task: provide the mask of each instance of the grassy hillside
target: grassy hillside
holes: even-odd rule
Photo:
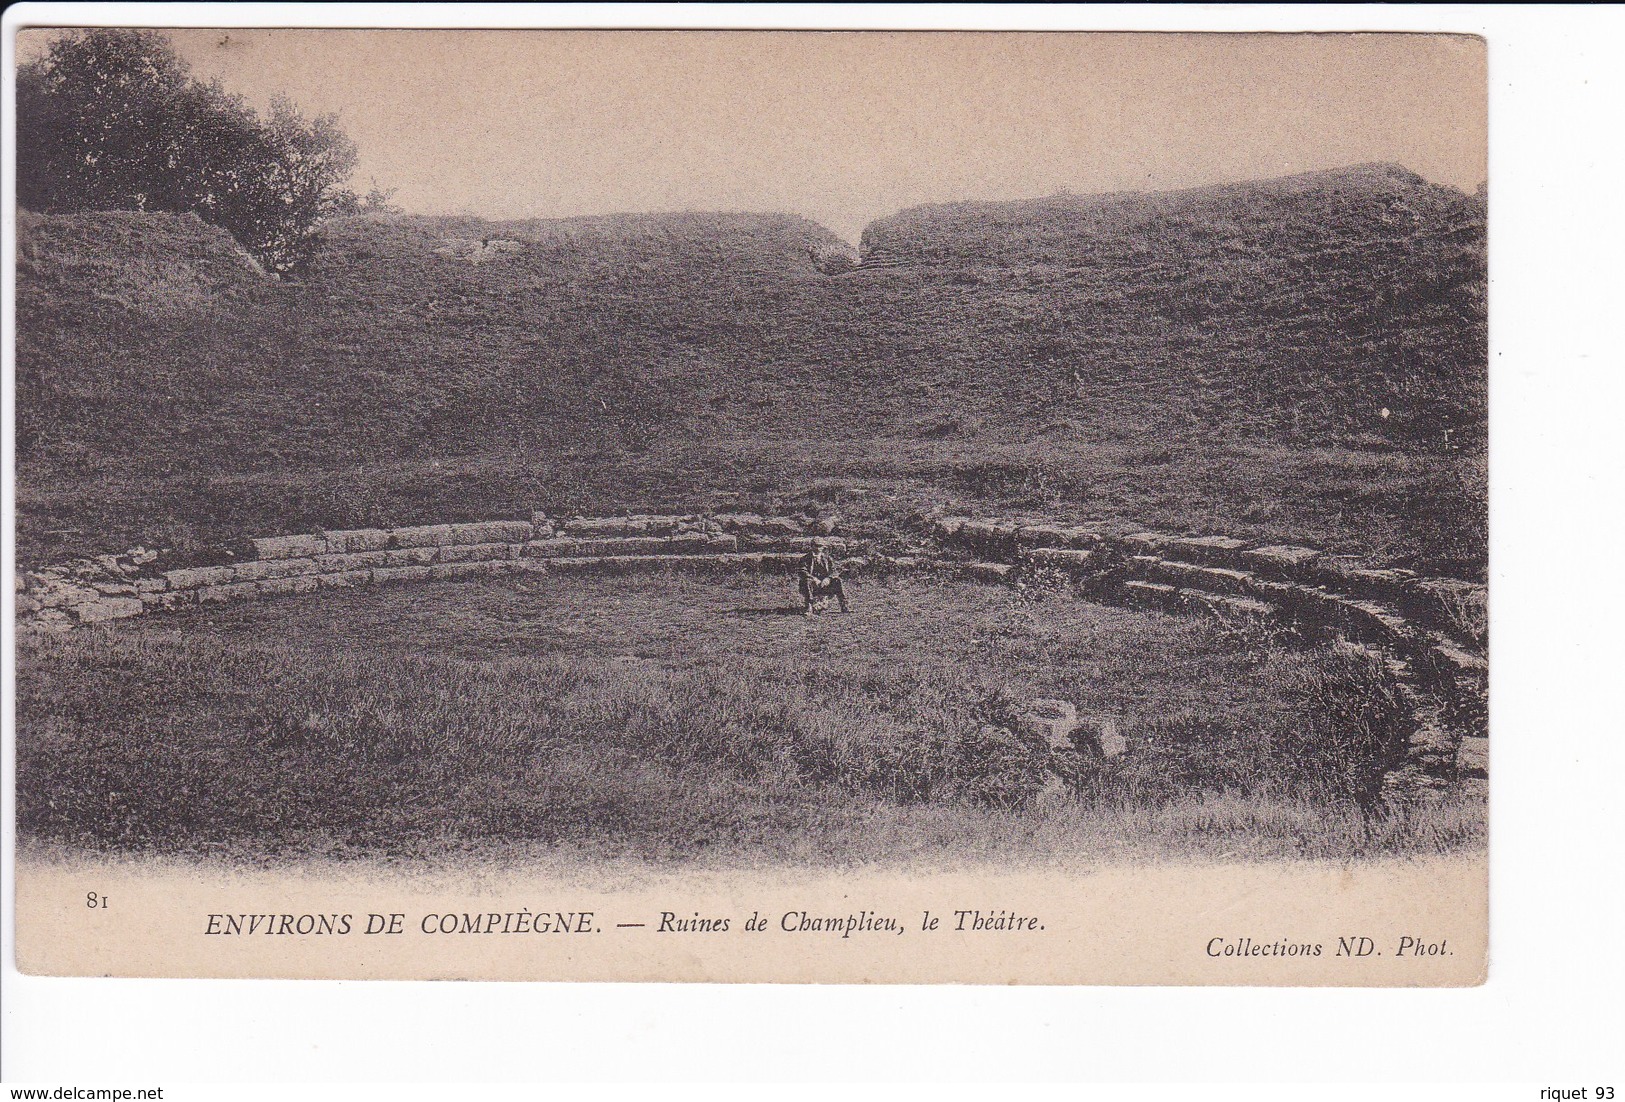
[[[849,519],[894,525],[933,505],[1040,510],[1116,529],[1149,525],[1297,539],[1464,575],[1483,569],[1484,270],[1482,202],[1392,168],[1376,167],[1189,192],[928,207],[901,213],[866,230],[864,267],[825,229],[797,217],[753,214],[667,215],[495,223],[466,219],[372,216],[332,224],[320,262],[297,281],[263,277],[224,234],[192,218],[118,213],[23,218],[20,235],[17,382],[19,544],[24,560],[132,545],[216,540],[240,533],[521,513],[538,504],[601,509],[659,504],[693,506],[812,493],[840,497]]]

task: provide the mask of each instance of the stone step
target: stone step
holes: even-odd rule
[[[1143,580],[1155,581],[1181,588],[1192,588],[1243,596],[1256,596],[1252,585],[1253,577],[1248,573],[1225,568],[1170,561],[1155,556],[1137,555],[1128,560],[1129,569]]]
[[[1167,610],[1177,607],[1177,587],[1161,583],[1133,580],[1122,582],[1120,591],[1128,603],[1136,606]]]
[[[700,554],[730,552],[738,549],[738,537],[731,535],[685,535],[681,536],[638,536],[599,538],[558,537],[529,541],[523,545],[522,557],[531,558],[558,557],[592,557],[615,555]]]
[[[565,519],[554,519],[551,523],[552,531],[550,535],[559,534],[581,538],[664,536],[682,533],[704,532],[704,518],[697,514],[637,514],[619,517],[596,517],[576,516]]]
[[[992,520],[961,517],[943,517],[933,522],[932,530],[939,540],[978,551],[984,554],[1011,555],[1030,549],[1044,547],[1092,550],[1104,543],[1100,536],[1088,528],[1040,522],[1029,523],[1016,520]]]
[[[1034,567],[1059,569],[1072,573],[1084,572],[1094,568],[1098,563],[1098,556],[1096,551],[1053,547],[1038,547],[1024,553],[1024,559]]]
[[[1240,551],[1237,557],[1245,568],[1261,577],[1277,581],[1313,584],[1314,574],[1312,564],[1321,557],[1322,553],[1314,549],[1290,545],[1271,545]]]
[[[1333,594],[1390,605],[1402,617],[1450,633],[1461,645],[1476,646],[1476,625],[1484,623],[1487,590],[1481,584],[1451,579],[1424,578],[1407,569],[1372,567],[1351,556],[1329,555],[1313,548],[1283,544],[1252,547],[1244,541],[1221,536],[1183,537],[1154,532],[1141,532],[1113,541],[1132,556],[1150,556],[1168,561],[1220,567],[1251,573],[1261,580],[1319,588]]]
[[[800,560],[798,553],[753,551],[686,555],[631,555],[575,556],[537,560],[536,565],[561,572],[600,572],[611,573],[669,569],[678,570],[731,569],[763,570],[792,568]]]
[[[1468,736],[1460,739],[1456,754],[1455,762],[1457,776],[1465,778],[1487,778],[1489,770],[1489,739],[1482,737]]]
[[[1192,563],[1233,568],[1242,567],[1241,552],[1251,545],[1243,541],[1223,536],[1204,536],[1200,537],[1174,537],[1165,541],[1157,551],[1163,558]]]
[[[962,564],[959,568],[960,575],[971,579],[985,582],[1002,583],[1012,581],[1016,575],[1018,568],[1009,564],[980,561]]]
[[[809,550],[813,536],[759,541],[761,545],[740,549],[738,538],[731,535],[580,539],[561,537],[520,543],[452,544],[291,558],[253,560],[229,565],[182,568],[116,586],[102,585],[102,590],[119,589],[116,594],[89,587],[58,586],[43,595],[40,607],[70,607],[112,596],[135,596],[159,592],[189,591],[250,582],[263,583],[298,577],[340,574],[361,570],[389,570],[551,558],[596,558],[610,556],[704,556],[746,551],[795,558]],[[855,543],[838,537],[823,537],[832,553],[850,560]],[[425,576],[449,575],[447,570]]]
[[[958,545],[987,554],[1011,554],[1016,550],[1015,534],[1018,527],[1014,522],[959,518],[951,518],[937,523],[936,530],[940,536]]]
[[[1193,589],[1179,589],[1175,598],[1181,606],[1195,612],[1206,613],[1225,621],[1239,620],[1259,624],[1270,623],[1279,619],[1278,610],[1271,604],[1254,598],[1214,593]]]
[[[1447,632],[1464,644],[1477,644],[1480,638],[1466,638],[1468,626],[1473,628],[1476,636],[1478,627],[1487,621],[1487,589],[1484,585],[1453,579],[1421,578],[1413,581],[1406,587],[1401,606],[1419,619]]]
[[[135,609],[124,608],[118,615],[135,615],[141,610],[171,610],[193,604],[213,604],[310,593],[323,590],[352,589],[378,584],[491,577],[528,573],[604,572],[609,573],[667,569],[680,570],[733,569],[789,571],[802,557],[794,552],[734,552],[690,555],[617,555],[540,558],[507,558],[485,561],[440,562],[424,565],[388,566],[224,583],[150,593],[133,602]]]

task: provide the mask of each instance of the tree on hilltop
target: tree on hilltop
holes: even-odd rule
[[[346,186],[357,159],[356,149],[330,113],[307,120],[289,100],[278,98],[265,118],[215,82],[198,82],[162,33],[142,30],[97,29],[58,36],[41,57],[19,67],[17,82],[17,181],[19,203],[40,212],[116,209],[191,212],[226,229],[269,270],[285,274],[304,264],[320,245],[319,225],[330,216],[387,205],[389,194],[375,190],[364,200]]]

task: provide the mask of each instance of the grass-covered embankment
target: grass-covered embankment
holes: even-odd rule
[[[113,212],[19,220],[17,450],[20,553],[27,564],[125,547],[217,543],[246,534],[524,515],[537,506],[598,512],[832,490],[851,516],[895,527],[921,507],[1040,512],[1105,528],[1157,527],[1303,542],[1431,572],[1474,578],[1484,570],[1485,272],[1483,202],[1388,165],[1158,195],[1081,196],[922,208],[876,222],[867,239],[909,266],[850,273],[830,232],[799,217],[754,214],[662,215],[492,223],[470,219],[375,216],[331,223],[324,252],[296,281],[258,275],[223,233],[194,219]]]

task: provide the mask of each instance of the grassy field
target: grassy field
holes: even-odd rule
[[[576,578],[433,585],[228,607],[20,641],[18,656],[18,825],[25,844],[274,862],[301,858],[639,860],[720,865],[1062,863],[1181,857],[1254,860],[1440,853],[1483,844],[1482,806],[1456,799],[1408,810],[1385,809],[1366,798],[1394,736],[1392,702],[1358,663],[1182,618],[1096,606],[1061,594],[902,579],[856,585],[854,615],[793,616],[787,580],[748,575],[729,578]],[[1113,716],[1136,743],[1125,759],[1083,770],[1074,798],[1045,794],[1040,750],[1002,731],[1032,696],[1064,696],[1087,714]]]

